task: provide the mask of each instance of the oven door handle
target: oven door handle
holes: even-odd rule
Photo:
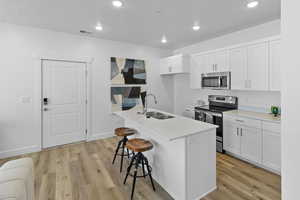
[[[204,114],[211,116],[220,117],[222,117],[222,114],[218,113],[211,112],[205,111],[204,110]]]

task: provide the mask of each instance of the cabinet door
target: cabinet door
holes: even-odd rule
[[[275,40],[277,41],[272,41],[271,40],[269,49],[270,51],[270,90],[275,91],[280,91],[281,87],[280,68],[280,40]]]
[[[172,72],[172,66],[170,62],[170,59],[168,58],[164,58],[160,60],[160,74],[168,74]]]
[[[229,50],[228,56],[229,58],[229,66],[231,73],[231,89],[234,90],[241,90],[246,88],[247,68],[247,57],[246,59],[247,53],[246,54],[247,51],[245,47],[243,48],[238,48]]]
[[[245,127],[246,126],[241,126],[240,130],[241,140],[241,156],[249,160],[254,162],[261,163],[261,129]]]
[[[268,42],[263,42],[265,43],[261,43],[253,45],[248,46],[247,51],[247,78],[248,80],[247,87],[252,90],[268,90],[269,88],[269,83],[268,79],[269,75],[268,64]]]
[[[240,154],[240,135],[238,126],[230,120],[225,118],[224,117],[223,134],[223,138],[224,148],[225,150],[238,155]]]
[[[172,67],[172,73],[179,73],[183,72],[183,56],[181,55],[178,55],[170,57],[170,60],[171,64],[170,64]]]
[[[202,60],[203,58],[202,68],[201,66],[202,70],[202,73],[210,73],[214,72],[215,67],[213,54],[204,54]]]
[[[222,51],[215,53],[213,56],[215,66],[214,69],[215,72],[222,72],[229,71],[228,62],[228,52],[226,51]]]
[[[201,77],[202,73],[205,73],[205,66],[206,62],[205,60],[205,56],[201,55],[196,55],[191,57],[191,61],[190,76],[190,85],[192,89],[197,89],[201,88]]]
[[[269,131],[263,130],[263,140],[262,161],[263,165],[280,172],[281,166],[281,140],[280,133],[277,133]]]

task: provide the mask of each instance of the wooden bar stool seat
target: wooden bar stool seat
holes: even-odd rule
[[[144,139],[136,138],[135,139],[131,139],[126,143],[126,147],[131,150],[135,152],[143,152],[151,150],[153,148],[153,144],[149,141]]]
[[[115,131],[115,135],[118,136],[122,137],[129,136],[136,134],[137,132],[136,130],[131,128],[122,127],[120,128],[116,128]]]
[[[115,131],[115,135],[121,137],[123,137],[119,142],[115,151],[114,157],[112,163],[113,164],[114,164],[116,157],[116,156],[120,156],[121,158],[120,172],[122,172],[124,156],[128,156],[129,159],[131,154],[132,155],[135,153],[130,153],[127,147],[126,151],[127,149],[127,152],[125,152],[126,142],[127,144],[128,138],[126,137],[133,135],[137,133],[138,132],[134,129],[125,127],[120,127],[122,128],[116,128]],[[121,150],[121,153],[118,152]]]
[[[150,166],[147,157],[142,153],[153,149],[153,144],[149,141],[144,139],[136,138],[135,139],[131,139],[127,141],[126,145],[127,149],[129,149],[134,152],[133,156],[131,159],[130,165],[128,166],[126,175],[124,181],[125,185],[128,177],[129,176],[133,177],[133,182],[131,196],[131,200],[133,199],[135,187],[136,179],[139,178],[149,176],[154,192],[155,188],[154,183],[152,177],[152,167]],[[138,169],[142,167],[142,175],[138,175]],[[133,172],[131,172],[132,167],[133,168],[134,168]]]

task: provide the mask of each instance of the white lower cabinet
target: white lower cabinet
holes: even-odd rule
[[[263,141],[262,148],[262,164],[268,167],[277,171],[280,171],[281,167],[281,143],[280,124],[270,123],[264,122],[263,124],[263,128],[262,143]]]
[[[241,147],[240,148],[241,141],[240,143],[239,128],[237,123],[231,122],[231,120],[227,118],[224,118],[224,127],[223,125],[224,132],[223,130],[224,149],[228,151],[236,154],[240,154],[240,151]]]
[[[224,149],[228,152],[233,154],[239,157],[257,165],[271,170],[275,172],[280,173],[281,167],[281,149],[280,124],[276,123],[268,122],[263,121],[239,117],[228,116],[224,115],[223,130]]]
[[[240,155],[245,158],[251,161],[258,163],[261,161],[261,130],[256,128],[251,128],[243,126],[240,127],[241,145],[241,150]]]

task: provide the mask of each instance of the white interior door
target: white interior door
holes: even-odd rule
[[[43,124],[43,148],[44,148],[81,141],[86,139],[86,84],[86,63],[71,62],[48,60],[43,60],[42,63],[43,73],[42,71],[43,79],[43,91],[42,102]]]

